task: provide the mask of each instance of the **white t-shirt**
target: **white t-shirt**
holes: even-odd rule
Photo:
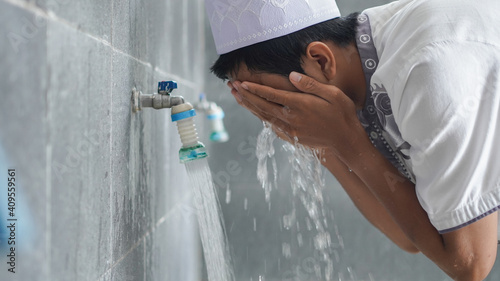
[[[408,166],[415,177],[417,195],[431,222],[441,233],[449,232],[469,224],[497,210],[500,206],[500,0],[473,1],[469,0],[403,0],[363,11],[369,17],[374,43],[380,63],[370,81],[371,85],[382,84],[390,98],[392,110],[403,139],[410,144]]]

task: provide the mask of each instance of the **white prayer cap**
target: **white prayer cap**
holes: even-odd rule
[[[289,34],[324,21],[339,17],[340,13],[335,0],[206,0],[205,4],[208,18],[210,22],[212,31],[218,54],[224,54],[240,48]]]

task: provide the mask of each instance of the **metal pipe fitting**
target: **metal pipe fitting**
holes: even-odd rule
[[[173,96],[166,94],[143,94],[135,88],[133,88],[132,93],[132,108],[133,112],[136,112],[142,110],[142,108],[150,108],[159,109],[168,108],[185,103],[184,97],[180,96]]]

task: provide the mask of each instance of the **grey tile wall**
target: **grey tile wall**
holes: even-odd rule
[[[73,1],[69,0],[31,0],[34,2],[46,12],[56,15],[59,20],[57,21],[62,21],[86,33],[106,41],[110,42],[112,33],[112,23],[114,11],[112,7],[115,1],[112,0]],[[127,1],[116,1],[117,2],[129,2]]]
[[[7,271],[7,234],[3,229],[6,202],[0,202],[0,280],[200,280],[202,270],[200,249],[187,176],[183,165],[178,163],[179,138],[175,125],[170,122],[170,110],[144,110],[136,114],[130,111],[131,88],[135,87],[145,93],[155,93],[158,80],[178,80],[179,88],[174,94],[182,95],[189,101],[195,101],[204,84],[204,13],[202,1],[157,0],[153,1],[135,0],[76,1],[60,0],[0,0],[0,81],[2,101],[0,107],[0,179],[6,183],[6,169],[16,167],[19,187],[18,199],[17,262],[15,275]],[[0,200],[6,201],[6,194],[1,189]]]
[[[50,237],[50,226],[45,223],[51,216],[47,211],[49,197],[47,193],[47,182],[51,179],[47,176],[45,166],[50,159],[47,155],[49,127],[46,114],[48,90],[48,84],[46,73],[47,66],[46,45],[37,43],[47,41],[47,32],[45,22],[35,20],[35,15],[23,9],[0,1],[0,70],[0,96],[2,100],[0,104],[0,178],[2,185],[0,196],[2,203],[0,211],[1,222],[0,235],[0,261],[1,265],[0,280],[46,280],[48,269],[47,254],[50,250],[47,242]],[[17,189],[16,221],[18,234],[16,236],[17,245],[7,245],[6,240],[10,235],[6,232],[7,204],[7,171],[10,167],[16,169]],[[7,251],[11,246],[15,246],[17,259],[24,262],[16,264],[16,270],[24,274],[18,274],[16,279],[7,270]],[[32,269],[31,264],[42,265]]]
[[[111,222],[110,193],[111,172],[110,167],[111,158],[110,149],[111,114],[110,109],[111,50],[101,43],[70,27],[49,20],[47,27],[48,95],[47,117],[49,134],[48,141],[52,149],[49,156],[52,160],[48,167],[52,172],[50,187],[50,197],[47,203],[51,205],[50,211],[51,221],[51,273],[58,272],[57,277],[61,280],[94,280],[107,268],[106,261],[111,259],[110,248],[111,241],[110,232]],[[64,256],[65,264],[61,271],[61,260]]]

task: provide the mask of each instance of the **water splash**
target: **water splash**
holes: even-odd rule
[[[221,217],[220,206],[213,182],[211,173],[206,159],[199,159],[201,160],[191,161],[185,164],[189,178],[191,182],[196,206],[199,225],[199,231],[204,253],[208,276],[208,280],[213,281],[234,281],[234,274],[232,269],[225,231],[223,218]]]
[[[316,232],[312,242],[319,255],[319,259],[314,261],[310,271],[314,273],[319,280],[333,280],[334,273],[340,279],[344,280],[340,269],[334,272],[334,265],[333,258],[337,256],[336,262],[339,261],[337,248],[343,249],[342,239],[335,224],[333,225],[338,243],[333,243],[331,235],[329,231],[327,216],[324,205],[324,200],[322,192],[325,185],[325,181],[320,159],[321,151],[313,150],[298,143],[297,138],[294,144],[286,143],[283,146],[283,150],[289,153],[288,161],[291,167],[291,187],[294,197],[298,198],[306,210],[308,215],[305,219],[305,223],[307,230]],[[258,137],[256,151],[258,161],[257,176],[265,193],[266,202],[270,202],[270,194],[273,188],[277,188],[277,175],[278,173],[274,157],[275,153],[273,142],[277,137],[269,124],[264,123],[264,127]],[[291,212],[283,217],[283,227],[288,230],[296,228],[299,247],[304,244],[296,214],[296,207],[293,203],[293,208]],[[288,243],[283,243],[283,257],[290,258],[292,254]],[[268,164],[268,159],[271,159],[274,178],[274,182],[269,179]],[[348,268],[349,274],[352,270]]]
[[[228,204],[231,202],[231,190],[228,182],[226,189],[226,194],[225,203]]]
[[[256,149],[256,156],[258,160],[257,172],[257,176],[260,183],[265,193],[265,198],[266,202],[270,203],[270,194],[272,190],[273,183],[268,179],[268,175],[267,160],[271,159],[274,172],[274,182],[275,188],[277,185],[277,176],[278,178],[276,161],[274,157],[275,152],[274,148],[273,143],[276,138],[276,136],[271,127],[268,123],[264,123],[264,127],[260,134],[258,135]]]

